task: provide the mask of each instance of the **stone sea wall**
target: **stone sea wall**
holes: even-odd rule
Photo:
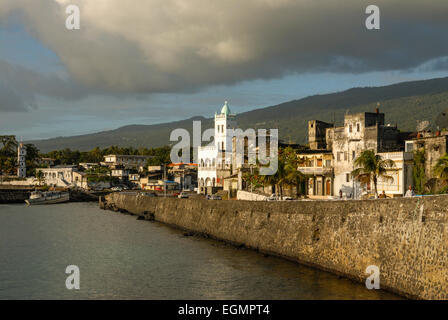
[[[194,199],[156,198],[119,193],[114,193],[107,196],[101,205],[106,208],[127,212],[141,216],[141,219],[154,220],[226,241],[290,259],[363,282],[367,279],[366,268],[371,265],[379,266],[381,288],[412,298],[427,299],[448,299],[448,196],[442,196],[356,201],[303,201],[291,202],[213,201]]]
[[[25,203],[25,200],[30,198],[29,197],[31,192],[31,190],[27,189],[22,189],[24,190],[19,189],[13,190],[4,189],[0,189],[0,204],[13,203]]]

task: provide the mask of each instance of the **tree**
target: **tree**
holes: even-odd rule
[[[0,155],[3,157],[12,157],[16,156],[17,152],[17,148],[18,144],[15,137],[16,136],[0,136],[0,139],[3,146],[0,150]]]
[[[38,185],[41,186],[41,183],[46,180],[45,179],[43,172],[40,170],[38,170],[36,169],[34,174],[36,179],[38,180]]]
[[[299,160],[295,151],[291,147],[279,148],[277,158],[277,171],[272,175],[259,175],[258,170],[252,173],[246,173],[244,176],[244,180],[250,183],[254,186],[267,185],[275,187],[275,193],[283,198],[284,186],[295,186],[298,195],[300,187],[305,178],[305,176],[298,169]],[[271,158],[271,162],[276,160]],[[258,162],[259,167],[261,166]]]
[[[306,177],[303,173],[298,170],[298,168],[302,160],[298,158],[296,152],[292,148],[288,147],[284,149],[283,156],[285,159],[286,183],[290,186],[295,186],[296,190],[296,197],[302,192],[301,187],[303,183],[306,179]]]
[[[378,198],[378,192],[377,188],[378,178],[380,177],[386,180],[394,180],[391,176],[387,175],[387,169],[395,166],[394,160],[386,159],[382,159],[381,155],[376,155],[373,150],[365,150],[356,159],[354,163],[357,168],[351,172],[352,176],[358,181],[365,185],[371,181],[373,181],[375,194],[375,198]]]
[[[413,171],[413,177],[415,188],[417,193],[422,194],[424,193],[425,189],[426,180],[425,169],[425,151],[426,150],[422,149],[414,152]]]
[[[448,153],[446,153],[446,154],[439,158],[434,167],[434,173],[437,178],[443,180],[447,181],[448,179]]]

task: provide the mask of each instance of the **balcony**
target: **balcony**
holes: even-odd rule
[[[332,175],[334,170],[333,168],[329,167],[299,167],[298,170],[302,173],[306,175]]]

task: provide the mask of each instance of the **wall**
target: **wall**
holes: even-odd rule
[[[14,190],[0,189],[0,204],[11,203],[22,203],[24,204],[26,199],[29,199],[30,193],[31,195],[31,190],[27,189],[19,190]]]
[[[267,198],[267,196],[262,195],[255,193],[245,191],[241,190],[238,190],[237,193],[237,198],[238,200],[257,201],[265,201]]]
[[[217,201],[191,199],[153,198],[126,194],[114,193],[106,197],[106,207],[123,210],[185,229],[209,235],[215,238],[224,240],[283,257],[364,282],[367,277],[365,270],[370,265],[379,266],[381,274],[381,288],[413,298],[432,299],[448,299],[448,225],[447,221],[448,203],[448,196],[441,196],[359,201],[315,201],[281,202]]]
[[[27,187],[35,185],[38,185],[38,181],[34,178],[27,178],[23,180],[0,181],[0,187],[5,186],[14,186]]]

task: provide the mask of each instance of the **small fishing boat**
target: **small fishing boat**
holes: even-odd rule
[[[33,205],[54,204],[59,203],[68,202],[70,198],[69,196],[69,192],[49,191],[47,192],[36,191],[32,192],[29,199],[24,201],[29,205]]]

